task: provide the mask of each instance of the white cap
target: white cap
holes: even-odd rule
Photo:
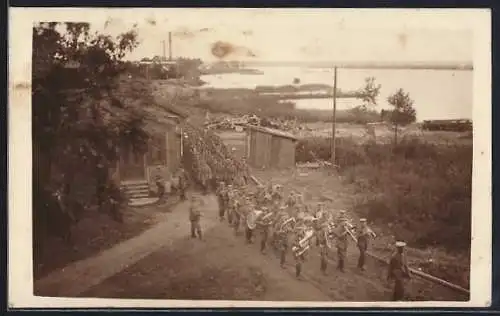
[[[361,218],[360,221],[361,222],[365,222],[368,221],[364,218]]]
[[[396,247],[401,248],[406,246],[406,243],[401,241],[397,241],[395,244]]]
[[[341,210],[339,211],[341,214],[346,213],[346,210]]]

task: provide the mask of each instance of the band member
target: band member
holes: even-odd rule
[[[288,250],[289,237],[289,233],[286,229],[277,233],[278,243],[278,248],[280,252],[280,266],[285,269],[286,255],[286,254]]]
[[[216,192],[218,199],[219,212],[219,216],[221,223],[224,219],[225,211],[225,196],[224,198],[226,188],[224,182],[220,181],[219,185]]]
[[[295,191],[291,191],[287,199],[286,204],[287,207],[292,207],[294,206],[296,202],[295,197]]]
[[[227,194],[226,192],[227,200],[227,204],[226,202],[227,208],[227,214],[228,224],[232,226],[234,214],[234,210],[237,205],[238,201],[237,200],[235,191],[232,185],[228,185],[227,188]]]
[[[247,243],[252,243],[253,241],[252,239],[254,231],[256,227],[257,222],[259,219],[259,215],[263,212],[261,211],[253,210],[252,206],[248,204],[249,209],[247,214],[246,225],[246,239]],[[247,204],[251,201],[247,200]]]
[[[324,214],[323,207],[324,204],[321,202],[317,204],[317,208],[315,214],[314,213],[313,227],[315,231],[316,241],[316,246],[320,246],[320,242],[324,235],[323,224],[325,222],[325,218]]]
[[[189,218],[191,223],[191,237],[194,238],[198,237],[200,240],[202,237],[201,227],[200,223],[201,213],[200,207],[201,209],[201,199],[197,197],[192,197],[191,201]]]
[[[296,274],[296,278],[300,278],[302,269],[302,264],[305,259],[304,253],[300,254],[298,252],[299,250],[295,252],[294,251],[295,266]],[[293,247],[297,247],[297,249],[301,249],[300,244],[300,240],[303,238],[304,234],[300,233],[298,234],[297,234],[294,240]]]
[[[322,273],[326,275],[327,267],[327,261],[329,249],[329,246],[326,234],[326,232],[325,231],[323,235],[326,237],[320,239],[319,243],[320,249],[320,270]]]
[[[411,277],[409,269],[406,262],[404,254],[404,250],[406,243],[399,241],[396,244],[396,252],[392,257],[390,261],[388,275],[388,281],[394,281],[394,285],[393,300],[398,301],[403,300],[405,295],[404,286],[405,279],[410,279]]]
[[[187,175],[183,168],[180,168],[179,171],[179,183],[178,187],[181,200],[186,200],[187,179]]]
[[[358,231],[357,241],[357,245],[360,252],[359,258],[358,261],[358,268],[362,271],[364,271],[364,267],[366,255],[366,253],[368,246],[369,238],[371,237],[375,237],[375,235],[373,231],[369,228],[367,224],[366,219],[362,218],[361,220],[360,218],[361,227]]]
[[[338,264],[337,269],[341,271],[342,272],[344,272],[344,266],[348,245],[348,241],[347,220],[344,220],[340,226],[339,227],[339,231],[337,235],[337,241],[336,243],[338,259]]]
[[[345,210],[340,210],[335,221],[336,226],[337,225],[340,225],[346,221],[347,221],[347,215]]]
[[[261,231],[261,240],[260,249],[261,253],[265,254],[265,251],[269,235],[270,225],[270,220],[263,218],[269,215],[273,216],[272,215],[268,209],[264,207],[263,209],[262,207],[263,213],[263,214],[258,222],[259,223],[259,227]]]

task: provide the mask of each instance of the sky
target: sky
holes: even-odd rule
[[[109,34],[116,35],[135,26],[139,36],[140,46],[126,58],[135,60],[156,55],[162,55],[163,48],[162,40],[166,42],[166,52],[168,56],[168,31],[172,32],[172,43],[173,57],[183,57],[200,58],[207,62],[221,60],[212,54],[212,46],[219,41],[229,43],[233,49],[224,59],[230,60],[279,61],[302,61],[391,62],[473,63],[473,32],[467,23],[466,16],[461,19],[460,12],[449,14],[425,11],[404,12],[372,10],[319,10],[229,9],[157,9],[153,11],[137,9],[121,11],[109,9],[97,11],[93,14],[81,15],[80,19],[91,23],[93,29]]]

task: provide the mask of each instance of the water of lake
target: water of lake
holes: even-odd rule
[[[472,96],[473,86],[473,71],[467,70],[451,70],[397,69],[338,69],[337,74],[338,81],[337,85],[341,90],[348,91],[362,88],[365,77],[375,77],[377,83],[382,85],[378,101],[378,109],[389,108],[387,101],[388,96],[401,88],[408,92],[414,101],[418,120],[433,119],[455,119],[462,118],[471,119],[473,102]],[[264,85],[270,86],[289,85],[293,83],[294,78],[300,78],[300,84],[328,84],[333,85],[333,70],[329,69],[297,68],[293,67],[263,67],[258,69],[264,74],[254,75],[226,74],[201,76],[201,79],[208,84],[204,87],[217,88],[253,88]],[[329,99],[301,99],[290,101],[295,103],[297,108],[310,109],[332,109],[333,100]],[[355,99],[337,99],[337,109],[347,109],[359,105],[359,101]]]

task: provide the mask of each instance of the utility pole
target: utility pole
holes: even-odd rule
[[[163,40],[162,43],[162,56],[163,58],[161,59],[166,60],[166,55],[165,44],[165,40]]]
[[[335,167],[336,155],[336,144],[335,146],[336,138],[336,104],[337,82],[337,66],[335,66],[334,69],[334,76],[333,97],[333,103],[332,124],[332,130],[331,151],[331,162],[333,167]]]
[[[169,46],[169,59],[167,60],[171,61],[172,59],[172,39],[171,32],[169,32],[169,38],[168,36]]]

